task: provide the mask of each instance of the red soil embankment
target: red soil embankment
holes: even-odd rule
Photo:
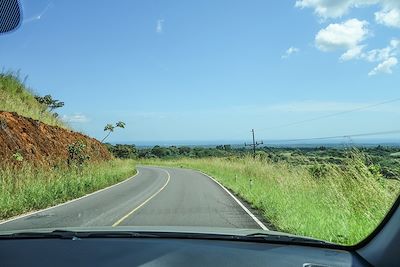
[[[48,125],[33,119],[20,116],[17,113],[0,111],[0,161],[5,162],[10,161],[15,153],[19,153],[23,156],[24,160],[35,163],[49,163],[67,160],[68,156],[68,145],[81,140],[86,144],[86,154],[90,156],[91,160],[99,161],[111,159],[111,155],[105,146],[95,139],[82,134],[58,127]]]

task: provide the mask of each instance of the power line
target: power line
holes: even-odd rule
[[[400,101],[400,97],[395,99],[389,100],[374,104],[357,108],[349,110],[338,112],[320,116],[308,119],[298,121],[286,124],[280,125],[273,127],[258,129],[258,131],[262,131],[287,127],[304,123],[313,121],[327,118],[350,113],[362,110],[367,109],[378,106],[395,102]]]
[[[365,133],[356,134],[340,135],[336,136],[320,137],[307,138],[295,139],[289,139],[275,140],[269,142],[291,142],[306,141],[319,140],[338,139],[343,138],[360,137],[371,136],[386,135],[400,133],[400,130],[395,130],[391,131],[385,131],[381,132]]]

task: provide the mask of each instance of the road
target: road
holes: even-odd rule
[[[191,226],[214,227],[260,229],[260,224],[224,189],[210,178],[200,172],[188,169],[139,166],[137,175],[119,184],[70,202],[11,220],[0,223],[0,231],[11,230],[45,228],[108,226]]]

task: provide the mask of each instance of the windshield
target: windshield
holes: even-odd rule
[[[297,1],[85,1],[22,0],[20,4],[22,19],[15,30],[0,34],[0,232],[42,229],[66,230],[73,228],[88,231],[101,227],[109,231],[121,229],[136,230],[146,226],[153,231],[175,231],[236,233],[249,228],[255,238],[271,231],[313,238],[343,245],[353,245],[367,237],[380,223],[400,193],[400,128],[397,124],[400,112],[400,70],[398,66],[400,43],[400,2],[391,0]]]

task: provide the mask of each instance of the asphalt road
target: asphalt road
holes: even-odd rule
[[[0,222],[0,231],[11,230],[45,228],[108,226],[192,226],[238,228],[259,229],[260,225],[219,185],[211,179],[197,171],[185,169],[140,166],[136,176],[116,185],[74,201],[5,222]]]

